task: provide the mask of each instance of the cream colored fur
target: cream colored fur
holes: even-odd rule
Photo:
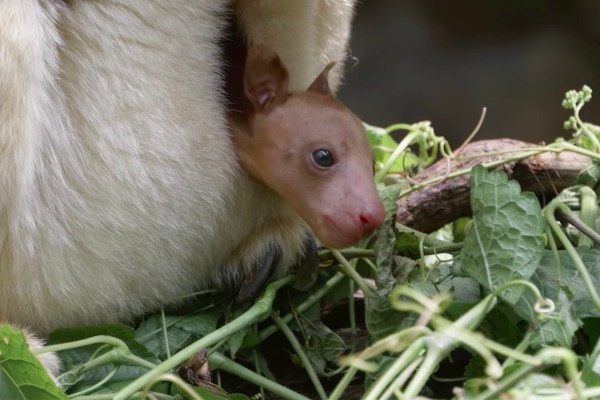
[[[221,72],[222,62],[219,45],[231,3],[223,0],[72,0],[68,6],[57,0],[0,0],[0,319],[27,326],[44,333],[61,326],[122,321],[165,304],[174,303],[197,288],[218,284],[224,277],[242,273],[275,242],[283,248],[282,266],[291,264],[301,251],[306,229],[300,219],[267,190],[249,180],[238,167],[227,130]],[[351,0],[236,0],[235,10],[250,41],[261,40],[278,52],[290,70],[292,88],[305,88],[330,60],[343,61],[353,7]]]
[[[304,91],[329,62],[334,61],[339,62],[329,76],[329,82],[334,91],[339,84],[343,67],[343,61],[346,57],[347,42],[349,38],[355,0],[288,0],[284,1],[268,0],[235,0],[239,24],[247,37],[249,43],[264,43],[279,56],[290,73],[289,91]]]

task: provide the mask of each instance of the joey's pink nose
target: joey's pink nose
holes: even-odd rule
[[[376,202],[371,206],[366,208],[360,213],[358,217],[360,222],[363,234],[363,237],[367,237],[371,235],[383,222],[385,215],[382,204],[380,202]]]

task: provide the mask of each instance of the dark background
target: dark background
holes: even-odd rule
[[[357,8],[350,51],[355,60],[349,59],[347,66],[346,81],[339,94],[340,98],[369,124],[385,126],[398,122],[432,121],[436,133],[449,139],[454,146],[459,145],[474,128],[484,105],[488,108],[487,117],[477,139],[508,137],[535,142],[571,136],[561,127],[570,114],[560,106],[566,89],[579,89],[586,83],[595,91],[592,103],[585,107],[582,116],[590,122],[600,124],[600,0],[452,0],[364,0]]]

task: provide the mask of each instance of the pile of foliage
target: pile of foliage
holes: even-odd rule
[[[581,174],[579,184],[564,191],[543,208],[534,194],[522,192],[518,184],[487,165],[451,172],[436,180],[416,184],[409,178],[441,157],[455,158],[444,139],[435,135],[429,123],[399,124],[386,129],[367,127],[377,159],[376,177],[388,217],[373,239],[345,251],[320,250],[321,268],[317,284],[306,294],[289,289],[293,276],[272,282],[255,302],[245,307],[228,305],[220,293],[199,293],[191,311],[165,312],[147,317],[134,328],[118,325],[65,329],[52,333],[48,347],[34,352],[58,351],[64,366],[58,389],[28,350],[20,333],[4,326],[0,332],[0,398],[95,399],[149,398],[154,399],[243,399],[274,396],[281,398],[368,399],[435,397],[466,399],[524,398],[583,399],[600,397],[600,243],[597,192],[600,188],[600,127],[581,121],[580,110],[591,98],[591,90],[585,86],[581,91],[569,91],[562,105],[574,112],[564,127],[574,132],[573,138],[510,154],[510,161],[545,152],[571,152],[586,155],[592,162]],[[470,173],[472,218],[462,218],[431,234],[420,233],[395,223],[397,200],[438,181]],[[397,144],[390,136],[403,129],[406,133]],[[224,388],[244,394],[230,394]]]

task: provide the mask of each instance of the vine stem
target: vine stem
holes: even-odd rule
[[[143,399],[148,398],[151,387],[155,384],[159,382],[165,381],[170,382],[175,385],[193,400],[203,400],[201,396],[199,395],[188,385],[179,377],[173,374],[162,374],[153,381],[149,382],[144,389],[141,396]]]
[[[256,322],[263,320],[269,316],[275,296],[278,290],[291,282],[292,277],[286,277],[268,285],[262,298],[257,301],[249,310],[234,320],[183,349],[151,370],[146,374],[138,378],[126,386],[115,395],[113,400],[123,400],[127,399],[147,385],[150,381],[182,364],[200,350],[205,349],[240,330],[251,325]]]
[[[286,399],[303,400],[309,400],[309,399],[296,392],[270,380],[247,368],[236,363],[219,352],[213,352],[207,356],[211,366],[227,372],[237,376],[248,382],[255,384],[269,391],[275,395]]]
[[[291,330],[276,313],[272,313],[271,317],[275,323],[285,336],[294,349],[296,353],[302,362],[303,365],[318,394],[322,400],[326,400],[327,395],[312,366],[308,357],[302,348],[302,346],[297,339]]]
[[[45,346],[32,351],[33,354],[37,355],[49,352],[55,352],[77,348],[89,345],[98,344],[107,344],[125,351],[129,351],[129,349],[125,342],[117,338],[110,336],[103,335],[99,335],[88,338],[71,342],[52,345]]]
[[[357,371],[357,369],[351,366],[346,372],[334,390],[331,394],[328,400],[338,400],[341,396],[354,377]]]
[[[347,276],[343,273],[339,272],[332,277],[316,291],[310,295],[300,304],[296,308],[296,313],[301,313],[307,310],[322,299],[330,290],[342,281]],[[278,330],[276,326],[272,325],[259,332],[257,344],[258,343],[262,342]],[[287,324],[294,319],[294,313],[289,313],[282,318],[283,322]],[[255,345],[257,343],[251,343],[251,345]]]
[[[331,249],[332,254],[336,259],[339,263],[344,273],[348,275],[352,280],[354,280],[366,296],[372,295],[376,288],[368,283],[362,276],[360,276],[345,257],[337,250]]]
[[[413,142],[413,141],[423,134],[419,131],[410,131],[402,140],[397,146],[394,150],[381,169],[375,176],[375,181],[379,183],[383,181],[384,177],[385,177],[392,166],[401,153],[407,149]],[[402,129],[406,129],[407,127],[403,125],[394,125],[385,130],[388,132],[395,130]],[[414,128],[409,125],[407,129],[411,130]]]
[[[587,269],[583,263],[577,252],[563,231],[561,230],[555,217],[556,211],[558,210],[566,214],[571,213],[571,210],[565,204],[554,201],[546,206],[545,211],[546,220],[553,232],[558,238],[566,249],[583,281],[586,288],[594,304],[600,309],[600,299]]]
[[[413,342],[402,354],[397,360],[393,362],[392,366],[387,369],[383,375],[372,385],[364,399],[365,400],[377,400],[381,398],[382,394],[386,389],[394,380],[399,373],[410,365],[416,360],[423,357],[423,353],[426,348],[426,338],[422,337]]]
[[[584,186],[580,188],[581,218],[580,220],[575,214],[569,210],[569,212],[565,212],[562,210],[558,210],[560,218],[571,224],[590,239],[600,245],[600,235],[595,230],[596,218],[598,206],[597,201],[597,197],[594,191],[590,187]],[[591,247],[591,243],[581,242],[582,237],[580,237],[579,246]]]
[[[76,398],[78,399],[88,393],[92,393],[102,387],[106,382],[110,381],[117,371],[119,367],[115,366],[103,379],[93,385],[86,388],[78,392],[70,394],[66,397],[71,398]]]
[[[591,132],[586,123],[584,123],[580,117],[580,112],[581,108],[585,105],[585,101],[583,101],[573,107],[574,115],[579,125],[584,134],[592,143],[596,152],[600,152],[600,143],[597,138],[595,134]]]
[[[506,390],[515,385],[528,375],[535,371],[538,367],[531,365],[527,365],[512,373],[505,379],[496,384],[492,390],[484,392],[484,393],[474,398],[474,400],[484,400],[497,399],[501,393],[505,393]]]

